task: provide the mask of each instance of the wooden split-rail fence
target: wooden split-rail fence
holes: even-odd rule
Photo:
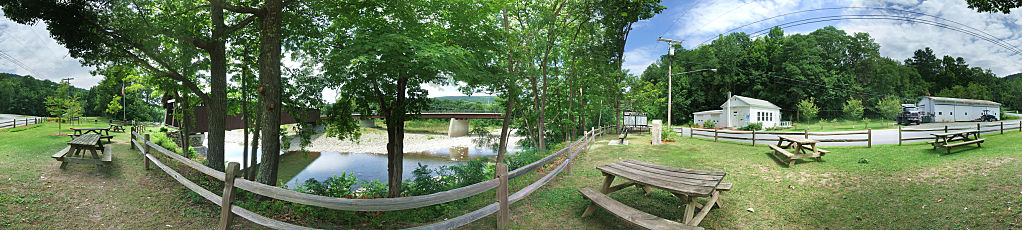
[[[1002,134],[1006,131],[1010,131],[1017,130],[1022,132],[1022,121],[1014,121],[1006,122],[1002,121],[998,123],[986,124],[978,123],[974,126],[951,127],[946,125],[942,128],[918,129],[905,129],[899,126],[898,144],[901,145],[904,141],[921,140],[933,140],[934,136],[910,137],[905,137],[904,133],[926,132],[933,133],[949,133],[950,131],[969,130],[977,130],[981,134],[998,132]],[[988,128],[993,127],[995,128]],[[989,129],[982,129],[987,128]]]
[[[465,225],[495,213],[498,213],[496,227],[500,229],[507,229],[510,212],[510,204],[520,201],[546,184],[564,170],[570,174],[573,160],[601,135],[607,130],[613,130],[608,127],[595,128],[587,132],[577,140],[538,161],[509,172],[506,164],[498,163],[496,169],[496,178],[460,188],[427,195],[395,198],[357,199],[338,198],[301,193],[240,178],[238,162],[229,162],[225,172],[218,171],[186,158],[149,141],[149,134],[142,134],[143,126],[131,126],[131,148],[139,150],[143,157],[145,169],[149,170],[153,165],[165,172],[185,187],[213,203],[222,207],[218,229],[229,229],[234,217],[240,217],[262,226],[275,229],[313,229],[272,219],[233,204],[235,189],[242,189],[268,198],[336,210],[353,211],[391,211],[412,209],[445,203],[474,196],[493,189],[497,189],[495,202],[472,212],[431,224],[415,227],[410,229],[451,229]],[[219,195],[196,184],[162,162],[158,155],[162,155],[178,162],[206,175],[223,182],[223,192]],[[533,183],[512,194],[508,190],[508,181],[534,171],[560,157],[567,156],[557,167]]]
[[[772,135],[800,135],[808,139],[812,136],[824,136],[847,135],[866,135],[866,138],[847,138],[843,139],[827,138],[812,138],[820,142],[866,142],[868,147],[871,147],[873,140],[872,129],[857,131],[825,132],[810,132],[807,130],[801,132],[787,131],[753,131],[725,130],[696,128],[692,127],[690,130],[690,137],[699,136],[713,138],[715,143],[720,139],[744,140],[751,141],[754,147],[758,141],[778,141],[777,137],[771,138],[757,138],[757,135],[769,134]],[[727,136],[723,136],[719,134],[751,134],[751,137]]]
[[[15,128],[21,126],[26,126],[32,124],[37,124],[43,122],[46,118],[36,117],[35,118],[15,119],[8,121],[0,121],[0,128]]]

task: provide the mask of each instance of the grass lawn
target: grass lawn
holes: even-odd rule
[[[158,169],[147,172],[143,169],[142,159],[137,151],[129,150],[127,133],[116,133],[113,142],[113,163],[109,170],[100,170],[94,165],[69,164],[66,170],[59,169],[59,163],[49,156],[65,147],[70,138],[65,136],[54,136],[57,132],[57,123],[44,123],[26,128],[0,129],[0,229],[147,229],[168,228],[201,229],[216,225],[219,210],[217,206],[196,204],[185,196],[185,188]],[[106,123],[75,125],[75,127],[109,127]],[[68,126],[63,124],[65,134]]]
[[[877,229],[901,228],[922,229],[1010,229],[1022,226],[1022,146],[1018,131],[1001,135],[987,135],[983,147],[958,147],[949,156],[923,143],[866,147],[826,147],[833,152],[823,157],[824,162],[800,161],[788,169],[772,158],[767,146],[732,143],[715,143],[711,140],[683,138],[676,142],[657,146],[649,145],[649,135],[630,135],[630,146],[607,146],[607,140],[617,135],[607,135],[574,165],[574,173],[561,175],[553,182],[512,207],[511,226],[516,229],[631,229],[602,208],[586,219],[579,217],[587,204],[577,190],[583,187],[600,188],[603,178],[596,166],[628,159],[633,159],[682,168],[727,171],[724,183],[734,183],[733,189],[722,194],[723,207],[711,211],[700,226],[712,229]],[[657,191],[647,196],[634,186],[611,194],[614,199],[643,211],[675,221],[682,219],[684,210],[679,200],[663,191]],[[470,228],[490,228],[495,220],[492,216],[472,224]],[[869,163],[859,163],[864,158]],[[614,184],[623,183],[619,178]]]

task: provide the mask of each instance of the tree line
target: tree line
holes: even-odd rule
[[[103,117],[120,120],[122,119],[140,121],[158,121],[162,119],[163,111],[155,97],[149,94],[150,91],[140,87],[129,88],[122,93],[121,80],[125,76],[108,75],[97,85],[87,89],[69,87],[61,89],[62,84],[47,80],[40,80],[28,75],[24,76],[7,73],[0,73],[0,95],[4,95],[0,100],[0,113],[39,116],[55,116],[46,102],[48,98],[74,96],[78,98],[78,103],[81,111],[79,115]]]
[[[847,33],[832,26],[828,26],[806,34],[785,34],[782,29],[774,27],[764,36],[756,38],[741,32],[722,35],[710,43],[693,48],[675,47],[676,51],[671,62],[675,73],[693,70],[715,68],[716,72],[709,71],[673,76],[673,123],[690,122],[693,112],[719,109],[729,91],[734,94],[767,100],[781,107],[784,120],[799,120],[801,101],[812,98],[820,118],[891,117],[893,105],[917,103],[923,96],[938,96],[990,100],[1002,103],[1006,108],[1022,108],[1022,82],[1011,78],[999,78],[988,69],[969,65],[964,58],[947,56],[938,57],[930,47],[924,47],[914,52],[913,57],[901,61],[879,55],[880,45],[866,33]],[[637,110],[665,118],[666,104],[663,99],[667,94],[667,55],[663,55],[640,75],[629,80],[629,102]],[[853,107],[863,107],[862,111],[846,108],[850,102]],[[847,112],[857,112],[859,116],[851,115]]]
[[[588,128],[619,122],[625,75],[621,70],[625,42],[634,22],[651,17],[665,8],[656,0],[571,0],[537,1],[467,0],[352,1],[214,0],[204,1],[0,0],[6,17],[23,24],[46,23],[53,38],[69,49],[71,55],[101,71],[138,73],[126,79],[129,85],[152,90],[151,94],[176,102],[175,113],[203,105],[209,110],[207,167],[224,170],[224,116],[237,113],[254,126],[244,129],[252,132],[251,153],[245,150],[245,164],[254,164],[257,146],[264,161],[245,176],[265,184],[276,185],[281,145],[280,115],[289,108],[324,108],[328,118],[322,121],[331,137],[352,138],[359,136],[352,112],[384,116],[388,134],[388,196],[401,196],[404,122],[430,106],[424,84],[449,85],[459,81],[463,91],[496,94],[503,115],[498,161],[505,161],[507,139],[512,129],[528,137],[525,146],[545,153],[547,146],[582,135]],[[324,87],[338,89],[339,98],[328,106],[321,100]],[[284,58],[297,65],[282,65]],[[304,123],[297,129],[310,130]]]

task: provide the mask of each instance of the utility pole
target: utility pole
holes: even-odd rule
[[[668,103],[667,122],[668,130],[670,130],[672,122],[672,91],[673,93],[672,87],[673,85],[671,73],[672,71],[672,67],[671,60],[674,53],[673,44],[680,44],[684,41],[680,41],[669,39],[665,39],[660,37],[656,40],[663,41],[668,43],[669,54],[668,59]]]

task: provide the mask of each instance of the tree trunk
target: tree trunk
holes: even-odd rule
[[[257,182],[273,186],[277,186],[277,176],[280,151],[280,120],[282,107],[281,102],[281,74],[280,70],[282,9],[282,0],[266,0],[263,14],[261,18],[260,53],[260,80],[263,98],[262,150],[262,159]]]
[[[507,94],[508,99],[505,105],[504,115],[502,125],[501,133],[500,137],[498,150],[497,161],[499,163],[504,161],[506,154],[508,145],[509,133],[509,128],[511,121],[512,114],[516,97],[517,97],[516,92],[510,85],[507,89]]]
[[[180,138],[182,146],[180,146],[182,150],[181,154],[186,156],[189,152],[189,145],[190,147],[189,138],[190,126],[191,124],[189,115],[191,110],[190,111],[189,100],[187,90],[185,90],[181,97],[182,99],[182,127],[179,133]]]
[[[250,167],[253,167],[253,170],[249,170],[248,175],[249,180],[255,180],[257,175],[257,170],[254,170],[258,163],[257,158],[258,151],[259,147],[260,134],[262,129],[262,117],[263,117],[261,112],[256,112],[255,125],[252,140],[251,142],[252,144],[250,152]],[[257,99],[256,105],[261,105],[261,99]]]
[[[206,104],[208,111],[208,136],[206,158],[207,156],[207,166],[219,171],[224,171],[225,117],[226,119],[227,93],[227,84],[226,82],[227,74],[225,46],[225,41],[222,37],[224,32],[224,21],[223,10],[219,4],[211,4],[211,14],[213,26],[212,35],[215,39],[210,41],[208,49],[210,57],[210,97]]]
[[[243,158],[241,163],[246,173],[242,176],[247,176],[249,172],[253,171],[249,163],[248,157],[249,137],[249,126],[248,103],[248,91],[246,82],[246,78],[248,71],[247,62],[242,63],[241,83],[241,103],[242,113],[241,117],[243,124],[243,152],[242,154]],[[248,54],[246,49],[245,56],[247,57]]]
[[[403,172],[403,148],[404,132],[405,104],[407,82],[408,78],[399,78],[396,87],[397,94],[393,104],[387,112],[386,120],[388,133],[388,142],[387,146],[388,152],[388,197],[399,197],[402,189],[401,185]]]

